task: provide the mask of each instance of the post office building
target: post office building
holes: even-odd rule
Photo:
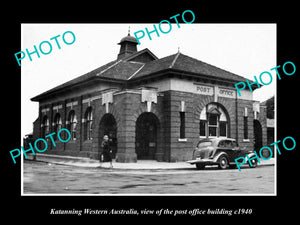
[[[71,140],[65,144],[56,140],[56,148],[49,140],[48,154],[70,155],[98,159],[102,150],[101,144],[104,134],[109,136],[115,159],[119,162],[134,162],[147,159],[170,162],[190,160],[193,150],[199,139],[209,137],[226,137],[235,138],[242,147],[253,149],[256,141],[261,140],[260,145],[264,146],[267,134],[266,117],[266,110],[253,100],[252,92],[246,89],[241,91],[242,96],[238,97],[234,84],[245,80],[245,78],[201,61],[179,52],[160,59],[148,48],[138,51],[136,39],[129,34],[120,40],[120,50],[115,60],[30,99],[39,102],[39,116],[34,122],[33,138],[43,138],[48,134],[56,132],[62,128],[68,128],[71,134]],[[259,124],[259,133],[254,128],[254,124]]]

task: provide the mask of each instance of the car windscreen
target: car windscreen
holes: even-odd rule
[[[199,148],[204,148],[205,147],[212,146],[212,142],[210,141],[200,141],[197,146]]]

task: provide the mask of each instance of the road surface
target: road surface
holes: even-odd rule
[[[274,183],[274,166],[260,166],[256,168],[245,168],[240,172],[236,169],[232,169],[220,170],[214,167],[199,171],[194,168],[189,169],[147,170],[137,170],[94,168],[87,168],[46,163],[31,161],[24,161],[23,180],[23,193],[28,194],[118,194],[212,194],[274,194],[275,190]]]

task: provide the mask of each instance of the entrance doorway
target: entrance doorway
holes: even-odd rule
[[[259,121],[255,119],[254,122],[254,150],[258,152],[262,147],[262,127]]]
[[[157,137],[159,126],[159,121],[155,114],[148,112],[144,113],[142,113],[138,118],[136,122],[136,149],[137,159],[155,159],[155,155],[157,148]]]
[[[113,158],[115,158],[117,151],[117,124],[115,119],[113,115],[109,113],[106,113],[102,118],[100,122],[99,129],[99,157],[102,150],[102,146],[103,136],[108,134],[110,146],[112,150],[113,154]]]

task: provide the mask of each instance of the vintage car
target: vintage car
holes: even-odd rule
[[[195,164],[197,169],[204,169],[206,165],[218,165],[220,169],[226,169],[227,167],[232,168],[236,168],[236,164],[235,159],[241,157],[238,162],[245,160],[249,165],[251,169],[257,166],[257,159],[252,156],[256,156],[253,151],[249,151],[244,148],[240,148],[237,143],[235,139],[229,138],[207,138],[199,141],[196,147],[193,152],[193,159],[186,162],[191,164]],[[251,159],[251,165],[250,165],[247,158]],[[245,156],[248,155],[248,158]]]

